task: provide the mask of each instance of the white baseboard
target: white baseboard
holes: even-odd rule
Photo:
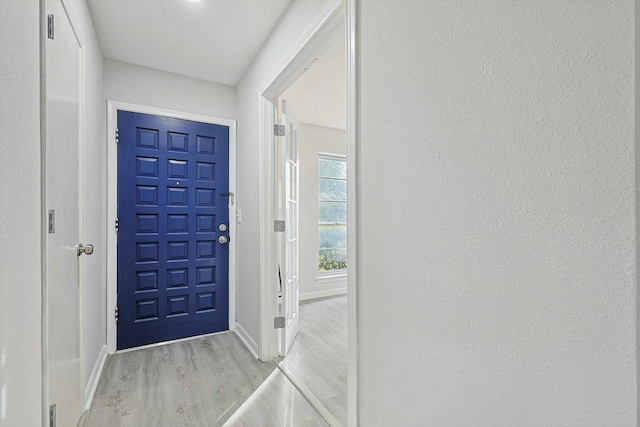
[[[258,345],[255,341],[239,323],[237,323],[234,331],[245,345],[251,353],[256,359],[259,359],[259,349]]]
[[[95,364],[88,382],[85,388],[85,405],[84,409],[87,410],[90,408],[91,404],[97,388],[106,359],[107,354],[107,350],[106,345],[102,345]]]
[[[299,297],[300,301],[320,298],[340,295],[347,294],[347,287],[342,287],[340,288],[332,289],[321,291],[311,292],[305,293],[301,293]]]

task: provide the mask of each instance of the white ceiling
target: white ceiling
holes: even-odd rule
[[[232,86],[237,84],[291,0],[203,0],[197,4],[183,0],[88,0],[89,5],[104,55],[108,58],[178,74]]]
[[[311,124],[346,130],[346,112],[347,84],[346,55],[345,38],[341,37],[323,54],[317,60],[282,96],[281,99],[286,99],[298,121]]]

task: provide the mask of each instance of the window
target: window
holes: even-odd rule
[[[325,155],[320,155],[318,162],[318,202],[319,248],[319,275],[342,273],[346,272],[347,264],[346,235],[346,162],[344,157]]]

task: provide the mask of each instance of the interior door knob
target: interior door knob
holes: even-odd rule
[[[87,255],[91,255],[92,254],[94,250],[93,245],[89,244],[88,243],[85,247],[81,244],[79,244],[77,250],[77,255],[79,256],[83,254]]]

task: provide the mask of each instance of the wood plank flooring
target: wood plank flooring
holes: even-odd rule
[[[114,355],[108,358],[93,401],[90,410],[84,414],[79,423],[81,427],[133,426],[137,427],[218,426],[327,426],[322,418],[277,368],[274,362],[263,363],[254,358],[234,333],[226,333]]]
[[[255,359],[234,333],[225,333],[108,356],[91,408],[80,418],[79,427],[212,426],[245,426],[249,427],[292,426],[324,426],[328,425],[318,412],[324,415],[331,425],[346,425],[346,377],[347,365],[346,342],[346,297],[334,297],[300,303],[300,332],[287,357],[281,361],[281,371],[277,365],[278,360],[264,363]],[[317,411],[304,396],[319,406]]]
[[[315,408],[333,425],[341,425],[346,426],[347,418],[347,300],[346,296],[338,296],[300,302],[300,331],[289,352],[280,365],[284,371],[305,396],[312,394],[323,406]],[[328,410],[329,416],[323,413]],[[332,420],[331,415],[337,423]]]

